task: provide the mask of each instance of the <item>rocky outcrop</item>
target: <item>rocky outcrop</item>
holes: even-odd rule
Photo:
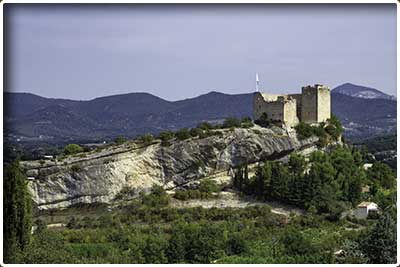
[[[205,138],[193,138],[181,141],[174,141],[168,146],[162,146],[159,140],[150,145],[145,145],[138,142],[129,142],[119,146],[111,146],[107,148],[54,161],[30,161],[21,163],[28,177],[36,177],[29,182],[34,202],[39,209],[59,208],[78,203],[89,203],[100,202],[111,203],[122,190],[137,194],[141,191],[147,191],[155,184],[161,185],[168,189],[181,186],[198,179],[210,176],[223,172],[229,173],[230,169],[245,164],[250,164],[269,159],[282,159],[293,151],[308,152],[314,149],[318,140],[315,136],[304,140],[298,140],[295,133],[291,133],[279,128],[268,129],[255,126],[249,129],[241,129],[243,128],[219,130],[219,133]]]

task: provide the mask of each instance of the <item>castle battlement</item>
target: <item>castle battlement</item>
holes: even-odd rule
[[[280,121],[291,127],[296,126],[300,121],[311,124],[323,122],[330,118],[331,111],[330,94],[330,88],[319,83],[314,85],[315,86],[309,85],[302,87],[301,94],[294,94],[282,95],[262,93],[258,92],[254,93],[253,106],[253,117],[255,121],[265,112],[269,118],[275,121]]]

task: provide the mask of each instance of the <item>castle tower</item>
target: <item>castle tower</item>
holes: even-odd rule
[[[316,83],[313,87],[309,85],[302,88],[301,112],[301,116],[300,121],[311,124],[315,123],[319,123],[325,121],[330,118],[331,114],[331,110],[330,89],[326,86],[321,85]]]

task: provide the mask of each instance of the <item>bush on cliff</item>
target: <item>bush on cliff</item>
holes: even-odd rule
[[[83,148],[77,144],[69,144],[64,147],[64,153],[67,155],[77,154],[78,153],[83,152]]]
[[[170,144],[170,142],[175,136],[174,132],[170,131],[162,131],[164,132],[160,132],[159,137],[159,138],[161,141],[161,145],[165,146],[169,146]]]
[[[153,137],[151,134],[146,134],[142,136],[138,139],[145,145],[150,145],[153,141],[154,138]]]
[[[231,128],[240,127],[241,125],[241,123],[239,119],[235,118],[226,118],[223,123],[222,126],[222,128]]]
[[[188,129],[187,128],[183,128],[179,130],[178,130],[175,134],[178,140],[185,140],[191,137],[191,135]]]

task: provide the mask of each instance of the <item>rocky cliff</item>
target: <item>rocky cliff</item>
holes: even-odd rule
[[[266,129],[255,126],[249,129],[238,128],[233,130],[219,130],[219,133],[205,138],[193,138],[181,141],[174,141],[168,146],[162,146],[158,139],[148,146],[136,141],[128,142],[118,146],[112,146],[97,150],[51,161],[30,161],[21,163],[29,179],[34,202],[39,209],[60,208],[79,203],[91,203],[98,202],[111,203],[122,189],[136,194],[142,191],[147,191],[155,184],[161,185],[168,189],[178,187],[202,178],[221,173],[229,174],[231,169],[246,163],[251,164],[267,159],[282,159],[290,153],[296,151],[305,153],[316,148],[317,137],[301,140],[297,139],[296,135],[279,128]]]

